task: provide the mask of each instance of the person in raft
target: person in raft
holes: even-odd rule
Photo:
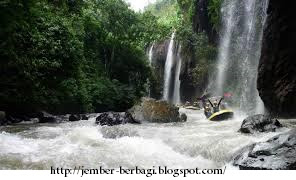
[[[207,118],[208,118],[213,114],[212,109],[210,105],[207,101],[210,96],[210,95],[211,94],[207,93],[201,97],[196,100],[200,101],[199,100],[202,102],[202,106],[204,109],[204,113]]]
[[[211,110],[210,104],[206,103],[204,107],[204,113],[207,118],[209,118],[213,113],[212,112],[212,108]]]
[[[213,113],[219,112],[220,110],[220,105],[222,101],[224,98],[223,96],[219,101],[219,102],[216,100],[212,103],[210,100],[209,98],[208,100],[213,109]]]

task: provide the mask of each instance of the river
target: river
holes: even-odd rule
[[[183,123],[153,124],[142,124],[138,125],[130,124],[115,126],[111,127],[95,125],[95,115],[92,116],[89,121],[69,122],[58,124],[21,124],[14,126],[0,127],[0,169],[50,169],[51,166],[72,168],[77,165],[91,168],[95,168],[101,166],[111,168],[117,168],[120,166],[131,168],[137,166],[144,168],[151,168],[154,166],[167,166],[173,168],[213,168],[222,167],[226,165],[230,168],[231,160],[233,155],[236,151],[249,144],[256,142],[263,141],[279,133],[287,131],[289,128],[283,128],[279,131],[274,133],[265,133],[253,135],[244,135],[238,132],[244,116],[242,115],[237,116],[232,120],[220,122],[214,122],[206,120],[201,110],[197,111],[181,109],[180,111],[186,113],[188,117],[187,122]]]

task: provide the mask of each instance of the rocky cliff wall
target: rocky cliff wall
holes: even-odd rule
[[[288,1],[270,0],[268,10],[268,18],[264,32],[263,43],[258,76],[258,87],[259,93],[269,112],[275,115],[286,117],[296,116],[296,42],[296,25],[294,15],[295,13],[293,7],[296,7],[296,1]]]

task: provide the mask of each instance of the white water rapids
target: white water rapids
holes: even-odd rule
[[[188,115],[188,120],[184,123],[154,124],[143,124],[137,125],[129,124],[110,127],[105,126],[103,127],[96,125],[94,117],[88,121],[70,122],[60,124],[28,125],[23,125],[0,127],[0,169],[50,169],[51,166],[72,168],[77,165],[92,168],[96,168],[100,166],[111,168],[117,168],[120,166],[132,168],[136,166],[144,168],[150,168],[153,166],[167,166],[173,168],[208,168],[221,167],[225,165],[230,164],[232,156],[236,151],[245,146],[254,142],[265,140],[279,133],[265,133],[254,135],[244,135],[238,132],[243,118],[242,116],[237,117],[233,120],[221,122],[213,122],[206,119],[201,111],[182,110]],[[288,128],[282,128],[281,132],[286,131]]]

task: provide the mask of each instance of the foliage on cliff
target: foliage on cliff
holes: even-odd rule
[[[182,13],[182,20],[179,24],[177,31],[179,40],[182,44],[183,51],[183,55],[187,61],[189,65],[189,69],[187,72],[191,80],[188,85],[201,91],[205,88],[207,83],[208,83],[209,75],[212,70],[215,63],[217,52],[217,48],[214,44],[210,43],[208,35],[203,31],[195,31],[194,29],[195,23],[199,23],[199,15],[198,11],[200,3],[199,0],[178,0],[179,7]],[[217,0],[209,0],[208,4],[209,14],[204,14],[204,16],[208,16],[211,21],[217,19],[219,15],[215,13],[220,11],[220,7],[217,4]],[[207,22],[210,24],[215,22]],[[199,24],[196,26],[200,26]]]
[[[209,36],[210,33],[201,28],[201,16],[207,17],[208,22],[204,22],[210,25],[208,27],[212,27],[212,31],[218,30],[219,25],[221,0],[157,0],[156,3],[152,4],[146,8],[146,11],[151,13],[159,17],[160,23],[171,28],[171,32],[175,30],[177,34],[176,38],[182,46],[183,65],[182,66],[188,69],[183,70],[181,75],[183,78],[181,82],[183,82],[181,89],[185,86],[193,91],[200,92],[207,86],[210,72],[213,70],[217,53],[217,49],[215,43],[209,41],[214,38]],[[199,26],[198,30],[194,28]]]
[[[113,110],[123,110],[129,107],[145,93],[145,83],[150,76],[150,70],[143,50],[145,46],[156,39],[164,37],[165,27],[158,24],[156,17],[149,13],[137,13],[129,9],[127,4],[120,0],[58,0],[28,0],[24,1],[18,0],[3,0],[0,4],[0,53],[1,65],[0,82],[1,86],[0,95],[1,109],[5,109],[17,111],[29,111],[43,109],[56,113],[73,112],[83,112]]]
[[[220,29],[219,28],[220,21],[221,17],[220,11],[222,3],[222,0],[209,0],[209,4],[208,8],[210,20],[216,30]]]
[[[155,3],[148,5],[145,9],[146,12],[150,12],[157,17],[158,17],[158,22],[164,26],[168,28],[169,31],[172,31],[179,22],[180,20],[180,16],[178,8],[177,0],[157,0]]]

